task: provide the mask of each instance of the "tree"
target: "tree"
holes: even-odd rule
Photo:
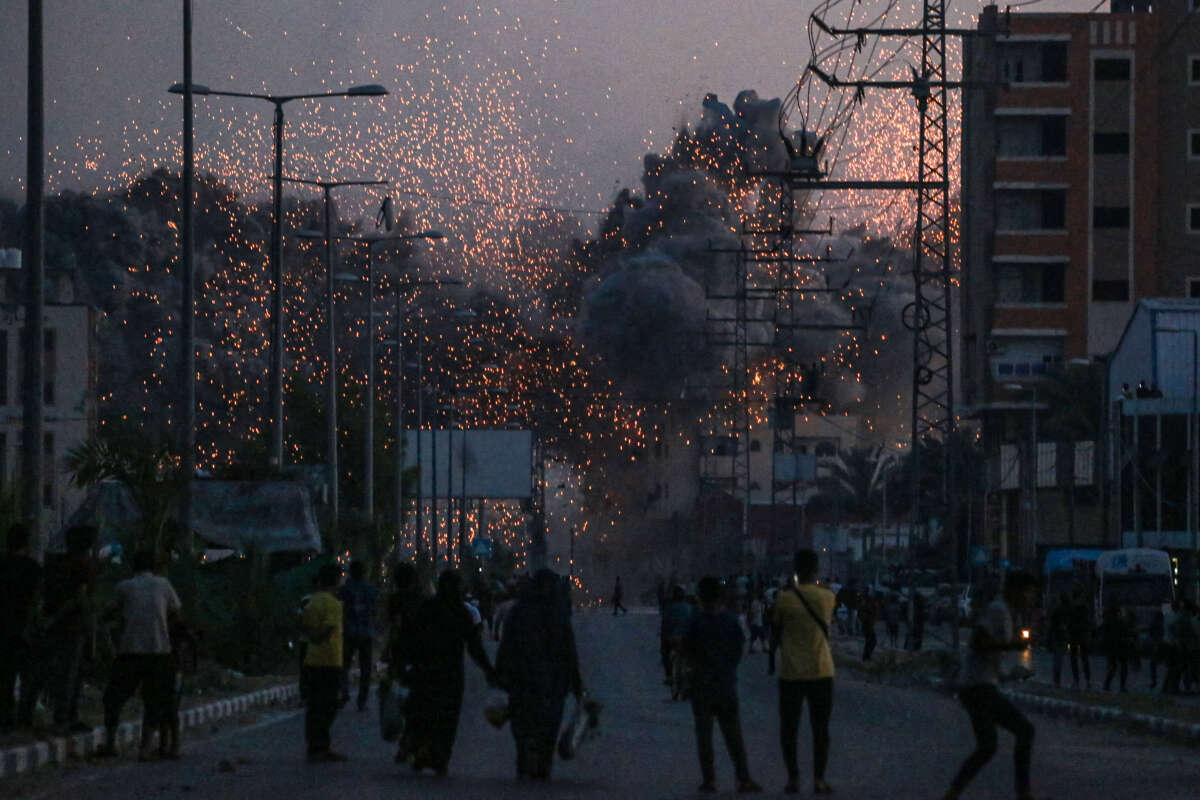
[[[174,449],[165,439],[153,439],[139,430],[120,432],[110,430],[82,443],[67,453],[67,467],[79,487],[93,487],[109,479],[125,486],[141,516],[141,528],[134,543],[136,548],[151,549],[157,556],[169,552],[174,545],[174,527],[169,524],[178,494],[185,485],[186,477],[181,473]]]

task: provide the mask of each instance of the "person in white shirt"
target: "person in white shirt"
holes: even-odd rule
[[[153,573],[155,559],[152,552],[140,551],[133,558],[134,576],[117,584],[115,588],[122,624],[117,653],[104,695],[106,739],[104,746],[96,752],[101,756],[116,756],[116,733],[122,707],[140,687],[146,711],[146,719],[152,724],[144,727],[139,756],[141,760],[150,760],[149,736],[161,721],[162,711],[169,700],[171,669],[169,616],[180,611],[181,603],[169,581]]]

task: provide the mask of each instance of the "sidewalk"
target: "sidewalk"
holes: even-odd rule
[[[1126,693],[1060,688],[1052,684],[1052,655],[1041,650],[1026,654],[1026,665],[1034,670],[1034,676],[1026,681],[1002,688],[1002,692],[1019,704],[1036,712],[1084,721],[1126,725],[1147,733],[1200,742],[1200,695],[1164,695],[1149,689],[1147,672],[1131,672]],[[927,630],[926,649],[917,653],[892,648],[880,643],[870,663],[861,661],[863,639],[857,636],[842,636],[834,638],[834,653],[837,666],[868,679],[886,683],[938,687],[943,679],[943,671],[951,656],[947,631]],[[1092,686],[1102,686],[1104,674],[1103,658],[1092,657]],[[965,646],[967,633],[965,629],[960,637],[960,647]],[[1067,665],[1065,678],[1069,681],[1069,669]]]
[[[0,750],[0,778],[12,777],[38,769],[48,764],[61,764],[72,758],[87,759],[104,741],[104,728],[98,725],[92,731],[68,736],[56,736],[34,742],[16,745]],[[181,709],[180,714],[181,731],[228,718],[259,707],[279,705],[299,698],[299,687],[296,682],[266,688]],[[141,720],[122,722],[118,729],[118,745],[124,747],[137,744],[141,734]]]

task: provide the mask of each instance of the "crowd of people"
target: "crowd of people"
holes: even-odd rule
[[[180,601],[152,552],[138,551],[131,560],[132,576],[115,585],[111,607],[97,608],[95,586],[98,573],[95,551],[97,529],[78,525],[65,531],[66,552],[48,557],[44,567],[30,556],[31,537],[28,528],[18,522],[7,530],[5,557],[0,562],[0,580],[6,612],[0,632],[0,728],[33,730],[35,709],[41,701],[51,709],[54,732],[61,735],[94,730],[80,719],[80,698],[86,665],[98,661],[99,627],[112,621],[119,629],[103,695],[105,741],[95,754],[101,757],[115,755],[117,730],[124,705],[140,690],[143,702],[143,720],[139,756],[145,760],[179,756],[179,672],[182,651],[195,644],[192,635],[179,621]],[[152,748],[157,735],[157,752]]]
[[[781,753],[787,773],[786,794],[801,792],[797,745],[798,726],[806,703],[812,732],[812,792],[821,795],[834,791],[826,779],[831,743],[829,729],[834,697],[834,663],[830,636],[864,630],[864,658],[870,658],[880,613],[899,624],[899,611],[886,612],[888,599],[857,591],[853,586],[833,588],[817,581],[818,559],[812,550],[797,551],[793,576],[778,586],[755,585],[754,580],[729,580],[727,593],[717,577],[702,577],[693,599],[680,584],[661,594],[662,657],[669,681],[677,679],[673,669],[677,656],[685,657],[690,666],[687,695],[691,702],[702,778],[701,793],[715,792],[712,735],[713,721],[718,722],[736,771],[738,793],[757,793],[763,788],[752,779],[738,711],[736,669],[744,653],[753,651],[756,638],[766,638],[772,674],[778,652],[778,700]],[[1003,727],[1015,734],[1015,783],[1018,800],[1031,798],[1030,767],[1034,729],[1029,720],[997,690],[1005,675],[1003,655],[1029,646],[1017,633],[1013,619],[1036,603],[1038,581],[1026,572],[1012,572],[999,595],[976,620],[966,654],[953,683],[974,730],[977,744],[952,778],[944,800],[956,800],[997,750],[997,728]],[[910,636],[920,648],[920,630],[911,630]],[[894,644],[898,631],[889,631]]]
[[[547,568],[507,585],[507,596],[497,603],[468,595],[458,572],[443,571],[432,593],[425,590],[412,563],[400,562],[392,569],[392,591],[386,600],[387,633],[383,656],[387,664],[387,679],[405,687],[404,726],[394,759],[415,771],[430,770],[441,776],[448,772],[459,723],[465,686],[465,659],[469,655],[491,685],[507,693],[506,715],[516,747],[516,775],[539,781],[549,777],[568,695],[582,696],[584,692],[571,620],[567,582]],[[318,572],[317,591],[306,604],[301,620],[308,643],[304,658],[307,758],[311,762],[338,762],[347,757],[332,747],[330,730],[340,708],[350,700],[348,677],[353,660],[359,661],[358,709],[364,710],[371,680],[371,644],[377,594],[365,580],[362,562],[351,562],[349,580],[342,584],[340,566],[328,563]],[[482,643],[486,631],[499,642],[493,663]]]

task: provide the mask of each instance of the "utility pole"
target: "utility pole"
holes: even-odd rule
[[[43,5],[41,0],[28,0],[28,29],[26,214],[23,257],[25,285],[22,472],[24,516],[34,536],[38,554],[44,552],[45,545],[42,528],[44,394],[44,157],[44,102]]]
[[[181,330],[182,346],[180,376],[183,422],[180,433],[180,469],[183,479],[180,514],[183,531],[183,554],[189,566],[189,577],[194,563],[194,539],[192,525],[192,481],[195,470],[195,426],[195,312],[194,239],[194,114],[192,84],[192,15],[191,0],[183,0],[183,124],[182,139],[183,161],[181,187],[181,261],[182,265]],[[189,595],[195,584],[188,576]]]

